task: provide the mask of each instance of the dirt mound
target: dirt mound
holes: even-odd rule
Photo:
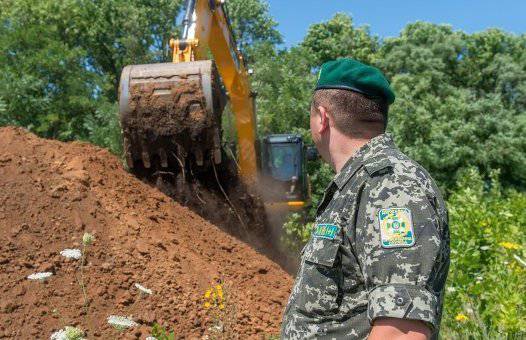
[[[234,334],[242,338],[258,338],[277,333],[283,308],[289,293],[292,278],[273,262],[150,186],[143,183],[127,173],[118,159],[106,151],[84,143],[66,143],[44,140],[17,128],[0,128],[0,256],[0,338],[48,338],[55,331],[67,325],[75,325],[87,331],[87,338],[146,338],[155,322],[174,330],[179,338],[205,338],[217,324],[212,315],[219,315],[224,326],[232,325]],[[67,248],[82,248],[82,235],[86,232],[92,233],[96,240],[88,248],[83,274],[88,305],[85,309],[79,269],[81,261],[62,257],[59,252]],[[205,308],[204,292],[221,281],[228,296],[223,309]],[[106,322],[109,315],[133,316],[138,326],[121,334]],[[52,272],[53,276],[43,282],[29,281],[26,276],[37,272]],[[135,283],[153,290],[153,295],[140,293]]]

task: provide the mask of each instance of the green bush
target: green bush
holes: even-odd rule
[[[526,244],[526,233],[523,228],[526,224],[526,195],[512,190],[505,191],[501,189],[495,172],[490,183],[484,182],[479,174],[473,170],[469,170],[458,180],[458,188],[450,197],[448,201],[450,216],[451,244],[451,265],[447,285],[445,309],[443,319],[443,338],[463,339],[469,336],[477,338],[519,338],[525,336],[526,324],[526,269],[524,245]]]
[[[283,247],[288,250],[290,254],[298,254],[303,246],[305,245],[309,238],[313,224],[313,222],[309,222],[305,223],[305,219],[303,215],[298,213],[294,213],[289,215],[286,221],[283,226],[283,232],[281,238],[281,242]]]
[[[99,106],[94,115],[88,116],[85,118],[84,127],[88,133],[87,139],[92,143],[108,149],[116,155],[122,155],[123,150],[122,145],[122,140],[121,129],[119,121],[117,104],[107,104]]]

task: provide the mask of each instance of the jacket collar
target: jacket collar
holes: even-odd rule
[[[354,155],[350,157],[341,170],[334,178],[333,181],[337,186],[339,190],[347,183],[367,160],[374,157],[379,154],[382,150],[395,147],[394,142],[390,134],[384,133],[373,138],[359,149]]]

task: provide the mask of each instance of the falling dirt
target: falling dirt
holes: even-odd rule
[[[142,182],[124,170],[120,160],[105,150],[83,143],[64,143],[41,139],[19,128],[0,128],[0,272],[0,338],[46,339],[55,331],[67,325],[77,326],[86,331],[87,338],[113,339],[118,338],[145,339],[155,322],[174,330],[178,338],[200,339],[209,335],[213,324],[211,309],[205,309],[203,296],[207,289],[221,281],[230,294],[225,309],[231,311],[227,324],[233,324],[235,334],[240,338],[261,338],[278,333],[280,318],[290,290],[291,277],[276,264],[246,244],[231,236],[154,188]],[[84,309],[84,297],[78,281],[80,260],[67,259],[59,254],[65,248],[82,248],[82,235],[88,231],[96,237],[94,243],[88,247],[84,275],[88,305]],[[140,325],[122,334],[106,323],[109,315],[130,316]],[[44,282],[29,281],[26,276],[37,272],[52,272],[53,276]],[[201,197],[207,204],[203,209],[224,209],[223,204],[207,202],[210,197]],[[153,295],[139,294],[136,283],[153,290]]]

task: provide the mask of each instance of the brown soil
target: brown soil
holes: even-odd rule
[[[205,309],[203,296],[206,290],[218,282],[224,282],[230,296],[225,308],[232,316],[225,323],[232,323],[238,338],[261,338],[278,332],[281,315],[289,293],[292,278],[272,261],[169,198],[156,189],[143,183],[126,172],[118,159],[106,151],[84,143],[66,143],[44,140],[17,128],[0,128],[0,315],[0,338],[49,338],[51,333],[67,325],[76,325],[87,331],[87,338],[146,338],[154,322],[174,329],[179,338],[200,338],[209,334],[212,323],[210,309]],[[86,232],[94,233],[95,241],[88,249],[84,275],[89,303],[86,314],[81,289],[77,281],[80,261],[66,259],[58,253],[65,248],[81,248],[81,237]],[[130,315],[141,325],[121,334],[106,323],[108,315]],[[29,274],[50,270],[54,275],[46,282],[37,282],[26,279]],[[135,286],[135,282],[153,290],[153,296],[141,296]]]

